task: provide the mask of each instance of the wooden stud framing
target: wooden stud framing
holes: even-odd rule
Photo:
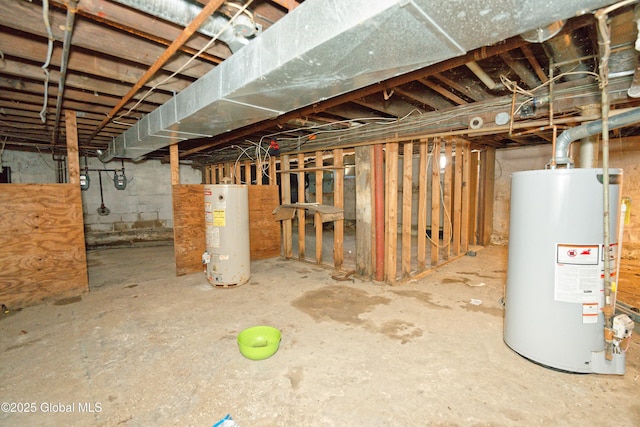
[[[401,256],[402,278],[408,278],[411,274],[411,259],[412,255],[411,250],[412,208],[413,166],[413,142],[406,142],[403,146],[403,173],[402,196],[402,249]]]
[[[269,165],[268,169],[269,183],[271,185],[277,185],[276,172],[276,161],[275,157],[271,156],[269,159]],[[263,172],[262,167],[262,165],[260,171],[256,171],[256,178],[258,182],[262,183]]]
[[[240,162],[234,162],[233,165],[233,169],[232,167],[233,173],[232,182],[235,184],[241,184],[242,182],[241,170],[241,166]]]
[[[315,230],[315,240],[316,264],[322,264],[322,253],[323,247],[322,243],[323,235],[323,227],[320,214],[316,213],[314,218]],[[316,191],[315,196],[315,200],[318,204],[322,204],[323,200],[323,178],[324,174],[323,170],[319,169],[315,173],[315,187]],[[317,169],[323,167],[323,155],[321,151],[317,151],[315,154],[316,158],[315,161]]]
[[[299,260],[305,260],[305,228],[306,226],[305,209],[298,209],[298,236]],[[306,202],[305,197],[305,172],[298,172],[297,179],[297,187],[298,203],[302,203]],[[298,168],[304,168],[305,155],[301,153],[297,155]]]
[[[470,174],[468,184],[470,192],[470,196],[468,224],[469,244],[474,245],[478,244],[477,233],[477,216],[478,194],[478,176],[479,156],[478,152],[470,151]]]
[[[343,149],[335,149],[333,152],[333,165],[337,168],[334,173],[334,206],[343,209],[344,207],[344,184]],[[337,269],[341,268],[344,260],[344,219],[334,221],[334,267]]]
[[[373,260],[372,251],[375,246],[373,238],[373,205],[374,201],[373,186],[373,146],[364,146],[355,148],[356,180],[356,270],[359,277],[367,279],[371,278],[373,274]]]
[[[441,189],[440,176],[440,139],[436,138],[433,143],[432,156],[431,161],[432,165],[431,186],[431,265],[435,266],[437,263],[439,258],[440,240],[439,236],[440,230]]]
[[[80,170],[79,159],[78,138],[77,127],[76,112],[72,110],[65,110],[65,121],[67,141],[67,155],[68,163],[69,183],[71,184],[80,185]]]
[[[448,261],[451,251],[452,229],[453,214],[452,216],[452,166],[453,162],[452,155],[452,143],[446,139],[444,143],[446,163],[444,170],[443,192],[443,201],[444,218],[443,229],[443,259]]]
[[[453,212],[452,216],[453,230],[452,252],[454,256],[460,255],[461,227],[462,201],[462,193],[463,181],[462,177],[463,173],[463,152],[461,140],[455,140],[455,146],[454,171],[455,173],[453,191]]]
[[[418,187],[418,202],[417,235],[417,271],[420,272],[426,269],[426,237],[427,227],[426,223],[427,219],[427,191],[428,179],[427,175],[428,161],[428,147],[426,139],[419,142],[419,164]]]
[[[243,164],[243,170],[244,172],[243,177],[243,181],[240,182],[243,183],[247,185],[251,185],[252,184],[251,171],[251,162],[247,159]]]
[[[386,243],[385,247],[386,251],[385,258],[385,271],[386,281],[392,284],[396,282],[397,264],[397,232],[398,228],[397,219],[398,189],[398,156],[399,150],[397,142],[386,143],[386,184],[385,188],[386,192],[386,204],[385,208],[386,218],[386,231],[385,239]]]
[[[180,185],[179,164],[179,159],[178,144],[173,144],[169,147],[170,151],[170,163],[171,181],[172,185]]]
[[[467,252],[470,245],[476,243],[476,222],[484,239],[490,231],[493,193],[489,190],[483,196],[481,208],[477,208],[477,197],[484,185],[493,185],[495,150],[489,150],[482,155],[482,172],[478,178],[479,153],[471,151],[469,142],[461,138],[454,138],[446,141],[436,137],[431,150],[429,140],[385,143],[384,223],[384,280],[391,284],[422,276],[431,271],[428,266],[444,265]],[[315,174],[315,202],[323,205],[323,178],[327,170],[334,173],[333,205],[344,210],[344,149],[333,149],[333,165],[324,166],[322,150],[311,153],[284,154],[277,160],[270,157],[268,170],[269,182],[275,182],[279,173],[281,204],[291,204],[291,174],[297,175],[298,204],[307,202],[305,195],[305,174]],[[375,269],[374,192],[374,146],[360,146],[355,148],[356,167],[356,272],[361,278],[372,278]],[[262,185],[260,164],[245,161],[241,164],[227,163],[209,166],[205,170],[205,176],[220,182],[230,168],[234,170],[234,182],[252,182],[252,168],[256,167],[256,185]],[[344,219],[334,219],[334,234],[333,259],[335,268],[340,269],[344,262]],[[296,258],[306,261],[306,227],[307,213],[302,207],[296,210],[298,222],[298,251]],[[319,211],[314,215],[315,233],[315,261],[320,265],[323,260],[323,217]],[[293,258],[293,219],[283,219],[282,226],[284,258]],[[413,151],[417,143],[419,170],[414,173]],[[417,226],[417,248],[413,248],[414,242],[412,233]],[[403,169],[399,172],[400,144],[402,148]],[[440,170],[441,150],[446,160],[446,166]],[[417,185],[417,207],[413,201],[413,189]],[[305,168],[305,159],[315,163]],[[399,219],[399,202],[402,202],[402,213]],[[415,217],[413,212],[417,210],[417,224],[413,222]],[[481,218],[476,221],[476,211]],[[399,186],[401,178],[401,201]],[[430,233],[430,244],[426,241]]]
[[[479,243],[483,245],[489,245],[491,240],[491,236],[493,229],[493,213],[494,193],[495,171],[495,148],[488,148],[480,153],[480,186],[484,191],[481,192],[481,199],[479,202],[479,223]]]
[[[470,178],[470,157],[471,153],[469,141],[462,141],[462,184],[461,182],[462,189],[461,212],[462,213],[460,225],[461,231],[460,246],[462,253],[466,253],[469,248],[469,216],[470,194],[470,188],[469,184]]]
[[[293,254],[292,249],[292,219],[286,219],[282,221],[284,256],[286,258],[292,258]],[[289,174],[286,172],[281,174],[281,196],[282,204],[287,204],[291,203],[291,192]],[[281,167],[285,170],[290,168],[290,164],[289,155],[286,154],[281,157]]]

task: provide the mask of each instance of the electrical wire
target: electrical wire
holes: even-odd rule
[[[450,238],[446,243],[440,244],[439,237],[435,241],[425,232],[427,239],[435,246],[439,249],[449,247],[453,240],[453,226],[451,217],[445,203],[444,198],[444,192],[443,185],[439,183],[440,194],[441,204],[443,211],[444,216],[448,221],[449,226],[448,228]],[[438,167],[440,170],[439,157],[436,161],[436,156],[434,156],[435,144],[427,156],[431,159],[427,161],[427,166],[431,162],[431,168]],[[435,230],[431,230],[432,236]],[[439,230],[436,230],[436,232],[439,236]],[[432,187],[433,190],[433,184]]]
[[[35,147],[37,151],[42,159],[45,165],[50,169],[57,172],[58,168],[50,165],[49,165],[47,161],[42,154],[39,147],[36,144]]]

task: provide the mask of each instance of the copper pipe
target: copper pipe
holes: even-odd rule
[[[376,259],[375,266],[375,280],[381,282],[384,278],[384,223],[385,219],[384,210],[384,193],[383,160],[383,148],[381,144],[374,145],[374,157],[375,211],[375,255]]]
[[[109,123],[119,110],[123,108],[154,74],[159,71],[162,67],[189,39],[208,18],[214,12],[223,4],[225,0],[211,0],[202,10],[171,44],[149,69],[142,75],[138,81],[113,109],[106,116],[89,137],[90,142],[104,126]]]

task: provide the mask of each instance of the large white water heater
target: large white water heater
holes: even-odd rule
[[[206,250],[202,258],[208,280],[214,287],[230,287],[245,284],[250,278],[250,256],[248,190],[246,185],[219,184],[204,186]]]
[[[609,190],[610,222],[609,228],[610,248],[604,248],[603,201],[603,169],[571,169],[567,168],[517,172],[512,175],[508,271],[505,304],[504,340],[513,350],[531,360],[550,367],[570,372],[624,374],[626,354],[617,347],[611,360],[605,359],[604,320],[604,257],[609,256],[611,272],[616,273],[618,224],[620,212],[620,191],[622,180],[622,169],[610,169]]]

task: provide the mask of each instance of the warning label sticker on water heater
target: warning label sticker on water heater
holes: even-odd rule
[[[599,245],[583,245],[557,244],[555,270],[554,299],[558,301],[577,303],[588,303],[601,300],[602,287],[601,272],[599,252]]]
[[[225,211],[223,210],[214,210],[213,213],[213,225],[219,227],[224,227],[225,225],[226,220]]]

